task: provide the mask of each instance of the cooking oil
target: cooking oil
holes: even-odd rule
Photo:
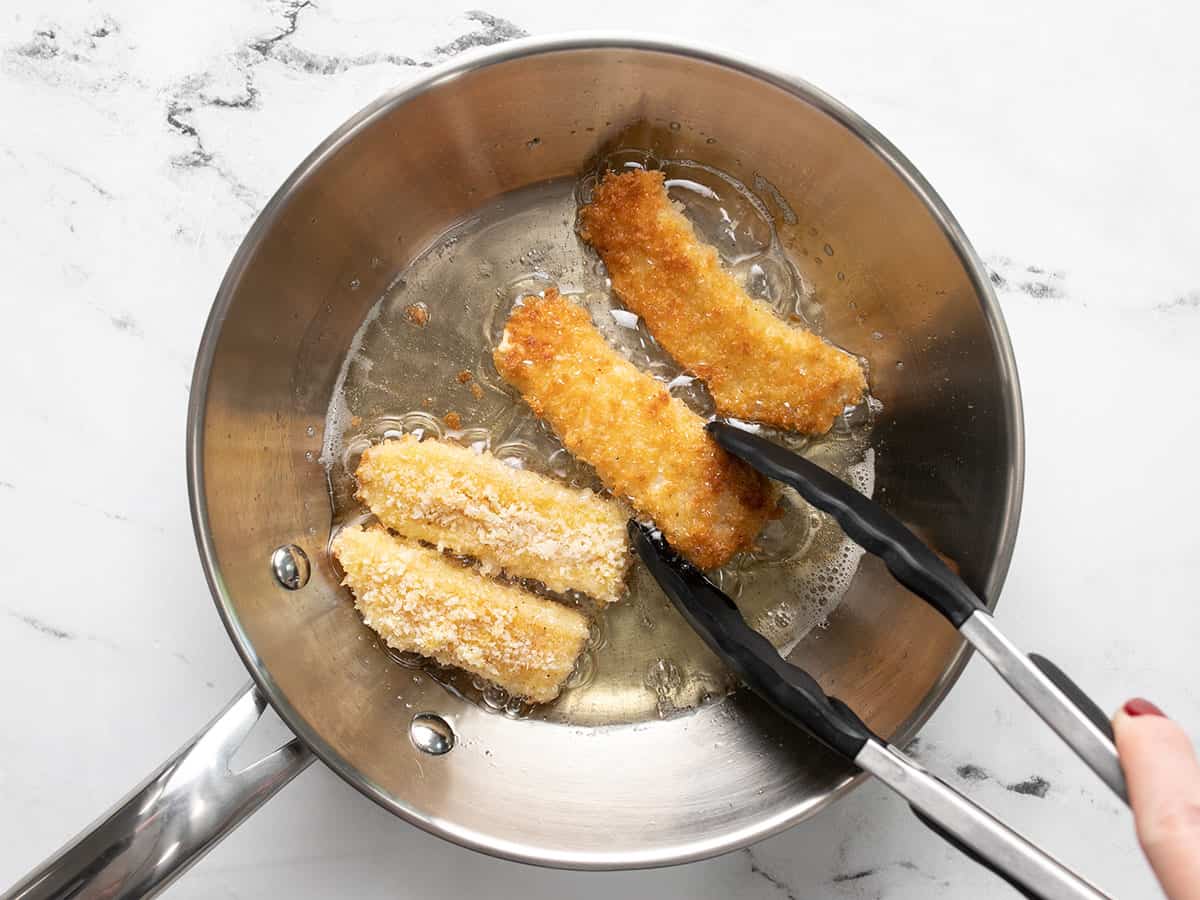
[[[620,352],[702,416],[713,416],[713,402],[702,382],[686,374],[658,345],[639,317],[620,307],[599,258],[576,234],[577,213],[605,171],[639,167],[662,169],[669,193],[751,295],[771,305],[780,316],[821,333],[821,309],[803,275],[782,250],[769,210],[750,189],[721,172],[693,161],[658,159],[643,150],[623,149],[607,156],[581,178],[547,181],[499,197],[444,234],[398,276],[372,309],[349,348],[328,412],[322,460],[327,470],[336,528],[370,518],[354,497],[353,472],[365,447],[402,434],[449,440],[493,453],[511,465],[548,475],[571,485],[604,491],[592,468],[574,458],[497,373],[491,359],[511,309],[525,297],[554,286],[587,309],[595,325]],[[393,654],[400,666],[419,667],[455,693],[500,714],[581,725],[631,722],[676,715],[727,695],[734,679],[684,622],[643,567],[633,565],[626,599],[597,613],[590,640],[561,696],[551,704],[531,707],[491,685],[409,654]],[[767,524],[755,548],[710,574],[736,600],[750,624],[786,653],[826,619],[848,587],[861,554],[834,522],[785,489],[779,518]],[[847,411],[827,435],[816,438],[759,427],[761,433],[796,450],[870,494],[875,474],[869,434],[876,404],[868,402]],[[558,598],[588,608],[586,597]]]

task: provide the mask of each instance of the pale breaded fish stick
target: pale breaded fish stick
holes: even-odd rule
[[[635,170],[608,174],[595,191],[593,201],[581,210],[580,235],[597,249],[606,266],[614,288],[624,304],[643,319],[656,340],[683,367],[706,383],[720,413],[792,430],[823,434],[845,407],[862,401],[867,381],[858,360],[810,332],[782,321],[767,304],[752,298],[722,266],[715,248],[699,240],[689,220],[674,206],[667,193],[662,172]]]
[[[626,529],[627,511],[618,503],[585,489],[575,489],[533,472],[514,469],[491,455],[449,443],[406,436],[367,449],[357,469],[358,496],[385,526],[407,537],[424,541],[478,559],[485,575],[499,569],[513,576],[538,580],[553,591],[577,590],[607,604],[619,599],[630,559]]]
[[[414,652],[487,679],[515,696],[544,703],[557,697],[588,637],[588,621],[581,612],[513,586],[498,583],[419,544],[390,536],[381,528],[348,527],[338,534],[333,543],[333,552],[346,574],[344,584],[350,587],[363,621],[396,650]]]
[[[593,326],[586,312],[551,289],[542,297],[528,297],[512,314],[493,358],[501,375],[518,389],[536,414],[548,422],[571,452],[594,467],[603,482],[618,496],[627,497],[637,509],[652,518],[673,546],[699,566],[709,569],[724,564],[734,553],[750,547],[775,506],[776,495],[762,476],[725,452],[705,433],[703,420],[657,382],[619,355]]]

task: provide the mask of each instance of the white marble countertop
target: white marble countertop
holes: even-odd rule
[[[789,2],[661,4],[617,0],[585,8],[539,0],[498,0],[484,12],[368,0],[163,2],[124,0],[7,0],[0,12],[0,289],[4,440],[0,444],[0,704],[0,885],[9,884],[132,786],[222,705],[247,676],[213,611],[194,548],[184,480],[184,418],[193,354],[218,281],[239,240],[270,193],[319,139],[372,98],[464,48],[522,34],[618,26],[707,42],[804,76],[856,109],[892,139],[934,183],[996,273],[1019,364],[1027,413],[1028,471],[1021,534],[998,617],[1018,642],[1054,657],[1108,706],[1144,693],[1200,735],[1198,667],[1200,548],[1186,511],[1200,507],[1200,484],[1185,471],[1200,430],[1192,377],[1200,343],[1200,185],[1195,166],[1200,88],[1193,43],[1200,15],[1184,0],[1111,11],[1061,0],[1032,4],[810,4]],[[599,875],[545,871],[490,859],[443,843],[391,817],[315,764],[172,888],[174,898],[462,897],[847,898],[1010,897],[1008,888],[918,827],[898,799],[870,783],[809,822],[744,852],[670,870]],[[1124,810],[977,660],[923,731],[917,751],[926,763],[1121,897],[1157,896]]]

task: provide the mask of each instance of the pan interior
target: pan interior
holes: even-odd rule
[[[520,209],[562,205],[558,216],[534,216],[519,252],[572,239],[574,180],[619,140],[666,160],[690,160],[729,174],[762,199],[775,224],[777,245],[794,263],[826,337],[866,358],[879,411],[870,424],[876,497],[957,564],[977,592],[994,599],[1012,551],[1021,478],[1019,407],[1010,351],[982,270],[941,203],[883,140],[819,92],[727,60],[644,41],[579,38],[503,47],[381,101],[347,124],[299,168],[250,231],[222,286],[197,365],[191,422],[190,465],[201,551],[223,617],[240,652],[287,722],[345,779],[389,809],[444,837],[503,856],[553,865],[599,868],[666,864],[743,846],[816,810],[852,779],[851,770],[738,692],[685,714],[658,719],[660,692],[641,664],[659,658],[647,648],[611,709],[598,691],[537,717],[517,718],[451,690],[386,654],[356,614],[324,548],[345,510],[329,503],[343,446],[325,440],[327,417],[353,344],[372,346],[374,389],[346,390],[344,412],[379,428],[379,419],[421,412],[440,422],[451,410],[498,442],[548,448],[547,436],[520,432],[516,404],[479,358],[485,333],[535,267],[493,260],[491,292],[428,283],[419,298],[431,315],[426,331],[394,331],[388,309],[413,303],[396,279],[407,271],[454,276],[436,260],[484,231],[499,207],[498,223],[518,221]],[[882,733],[903,736],[933,708],[962,662],[954,630],[899,588],[868,556],[822,629],[791,621],[791,655]],[[303,547],[312,562],[312,577],[301,590],[284,590],[271,575],[270,554],[287,543]],[[457,737],[450,753],[428,756],[409,737],[416,714],[442,717]],[[474,347],[473,379],[485,389],[478,405],[466,387],[450,409],[455,353],[435,340]],[[594,272],[548,272],[582,296],[595,289]],[[744,597],[778,598],[781,590],[745,582]],[[378,335],[362,328],[379,300]],[[720,685],[698,679],[697,691],[721,695]],[[667,610],[657,610],[654,630],[669,628]],[[421,409],[430,394],[447,405]],[[621,643],[610,619],[609,648]]]
[[[591,468],[575,460],[499,376],[490,358],[511,309],[526,296],[553,286],[583,305],[614,346],[703,416],[712,415],[713,404],[701,381],[688,377],[657,345],[642,323],[614,302],[602,264],[575,234],[576,211],[602,171],[649,165],[664,170],[670,193],[749,290],[785,316],[818,328],[821,311],[804,278],[781,249],[771,213],[747,187],[702,165],[685,161],[659,161],[634,148],[611,151],[580,179],[558,179],[503,194],[448,231],[395,279],[353,340],[329,408],[322,459],[330,476],[334,528],[363,520],[365,510],[354,498],[353,472],[363,448],[401,432],[439,438],[491,451],[511,464],[598,491],[604,488]],[[530,707],[497,688],[406,653],[396,659],[478,703],[512,716],[583,725],[619,724],[672,716],[727,695],[734,686],[733,678],[678,615],[640,562],[631,572],[628,599],[594,616],[591,640],[562,696],[552,704]],[[736,597],[752,624],[785,650],[825,620],[850,582],[861,554],[832,521],[788,490],[781,500],[782,517],[769,525],[756,551],[741,555],[713,574],[727,592]],[[819,440],[788,432],[775,435],[869,492],[874,477],[869,435],[877,404],[865,401]],[[592,613],[586,598],[569,598]]]

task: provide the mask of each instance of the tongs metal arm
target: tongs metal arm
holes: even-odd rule
[[[673,551],[658,531],[631,520],[628,531],[639,554],[684,618],[750,689],[791,722],[803,728],[836,753],[874,775],[907,800],[919,819],[942,837],[1002,877],[1027,896],[1044,900],[1102,900],[1107,896],[947,784],[936,778],[870,730],[844,702],[827,695],[808,673],[784,660],[767,640],[747,624],[734,603],[701,572]]]
[[[974,860],[1002,877],[1025,896],[1039,900],[1100,900],[1109,896],[1087,881],[958,791],[924,769],[895,747],[872,741],[866,744],[855,760],[856,764],[876,777],[906,800],[920,821]]]
[[[971,643],[1016,692],[1124,802],[1129,802],[1124,777],[1118,758],[1110,722],[1097,705],[1053,663],[1041,656],[1025,654],[1002,634],[985,605],[936,553],[886,510],[814,463],[753,433],[722,422],[712,422],[706,427],[719,445],[769,477],[789,485],[814,506],[832,515],[850,538],[881,559],[899,582],[933,606]]]

